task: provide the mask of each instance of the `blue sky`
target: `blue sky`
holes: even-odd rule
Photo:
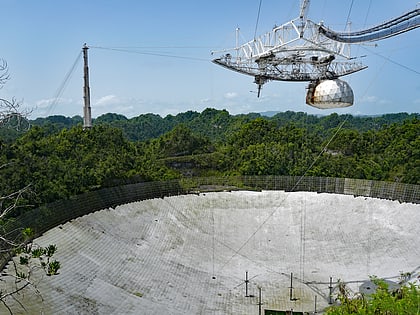
[[[92,113],[94,117],[110,112],[132,117],[146,113],[153,113],[164,116],[190,110],[201,111],[208,107],[228,110],[231,114],[271,111],[303,111],[313,114],[345,113],[358,114],[379,114],[399,112],[420,112],[420,28],[380,42],[376,45],[352,46],[353,56],[367,55],[362,61],[370,68],[342,78],[352,86],[355,96],[354,106],[343,109],[319,110],[305,105],[306,83],[269,82],[263,87],[262,97],[256,98],[253,78],[229,71],[211,63],[211,51],[235,46],[235,28],[240,27],[242,42],[252,39],[257,25],[257,35],[269,31],[275,24],[280,25],[298,16],[300,0],[262,0],[258,26],[256,22],[260,0],[214,0],[208,1],[186,0],[156,0],[152,1],[134,0],[1,0],[3,39],[0,44],[0,57],[8,62],[11,79],[0,91],[0,97],[21,100],[25,106],[33,109],[32,118],[53,115],[83,115],[83,69],[80,54],[84,42],[89,46],[89,58]],[[324,21],[324,24],[336,30],[343,30],[348,16],[354,30],[372,26],[411,10],[418,5],[418,0],[340,0],[311,0],[308,17],[315,22]],[[76,68],[66,82],[66,76],[75,63]]]

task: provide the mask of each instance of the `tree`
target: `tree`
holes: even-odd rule
[[[0,127],[12,128],[16,130],[24,130],[29,127],[28,118],[30,111],[21,108],[21,104],[14,99],[8,100],[0,97]],[[0,196],[0,222],[4,220],[13,210],[17,208],[22,197],[29,189],[29,185],[3,196]],[[0,59],[0,89],[9,79],[8,67],[6,61]],[[0,160],[0,170],[6,167],[10,163],[7,161]]]
[[[205,138],[192,132],[190,129],[183,124],[180,124],[171,131],[165,134],[159,138],[155,141],[156,148],[161,157],[169,157],[190,155],[195,154],[212,152],[213,148],[208,138]]]
[[[8,100],[0,97],[0,128],[5,126],[13,128],[17,130],[27,129],[29,126],[27,118],[30,112],[26,110],[22,109],[21,104],[14,99]],[[6,61],[0,59],[0,89],[10,78]]]
[[[0,254],[4,257],[10,257],[7,255],[13,252],[18,255],[11,260],[14,267],[12,272],[2,271],[0,278],[1,284],[6,283],[6,278],[12,278],[13,286],[0,286],[0,303],[4,305],[10,314],[14,314],[8,304],[9,299],[17,301],[16,295],[27,287],[31,287],[39,294],[31,280],[31,274],[35,268],[40,267],[44,269],[47,275],[53,275],[57,274],[60,267],[60,262],[51,259],[57,249],[55,245],[50,245],[44,248],[36,245],[30,242],[33,237],[33,231],[29,228],[23,228],[10,231],[5,224],[10,218],[10,216],[16,209],[20,207],[25,195],[30,193],[30,184],[0,197]],[[29,129],[28,116],[30,112],[22,108],[20,103],[14,99],[9,100],[0,97],[0,127],[7,128],[11,128],[17,131],[25,130]],[[6,83],[9,78],[7,62],[0,60],[0,88]],[[0,170],[6,167],[10,163],[7,161],[0,160]],[[5,177],[2,181],[6,181]],[[23,305],[18,302],[23,308]]]
[[[395,290],[391,290],[385,281],[376,277],[371,277],[371,281],[376,285],[376,292],[368,296],[361,294],[356,294],[352,295],[344,283],[340,282],[338,285],[338,293],[337,298],[341,304],[330,307],[326,310],[325,314],[330,315],[347,315],[354,314],[377,315],[401,315],[405,314],[410,315],[419,313],[419,306],[420,290],[419,286],[411,283],[406,284],[402,284],[400,288]]]

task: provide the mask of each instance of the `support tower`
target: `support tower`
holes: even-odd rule
[[[89,77],[88,58],[87,49],[88,51],[88,47],[85,43],[83,49],[84,71],[84,89],[83,87],[84,94],[83,99],[84,97],[84,108],[83,127],[84,129],[91,128],[92,126],[92,119],[91,115],[90,98]]]

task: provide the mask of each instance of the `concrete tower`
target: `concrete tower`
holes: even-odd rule
[[[88,47],[85,43],[83,47],[84,70],[84,97],[83,95],[84,101],[84,108],[83,127],[84,129],[93,127],[92,126],[92,119],[91,115],[90,98],[89,77],[88,58],[87,49],[88,51]]]

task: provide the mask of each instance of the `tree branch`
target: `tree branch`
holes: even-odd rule
[[[21,108],[21,103],[14,98],[10,100],[0,98],[0,127],[4,127],[11,128],[18,130],[27,130],[30,128],[30,124],[28,118],[32,111],[32,110],[25,109]],[[1,84],[1,74],[0,77],[0,86]]]
[[[21,109],[21,103],[14,98],[8,100],[0,97],[0,127],[7,127],[12,128],[18,130],[28,130],[30,126],[28,117],[33,110]],[[4,59],[0,59],[0,90],[10,78],[7,62]]]
[[[23,188],[20,189],[6,196],[1,196],[0,199],[0,219],[1,219],[5,218],[7,214],[8,214],[18,207],[18,202],[23,198],[24,194],[30,191],[30,189],[31,183]],[[12,202],[3,209],[3,205],[5,201],[10,201]]]
[[[0,88],[10,79],[10,75],[9,75],[7,62],[3,59],[0,59]]]

